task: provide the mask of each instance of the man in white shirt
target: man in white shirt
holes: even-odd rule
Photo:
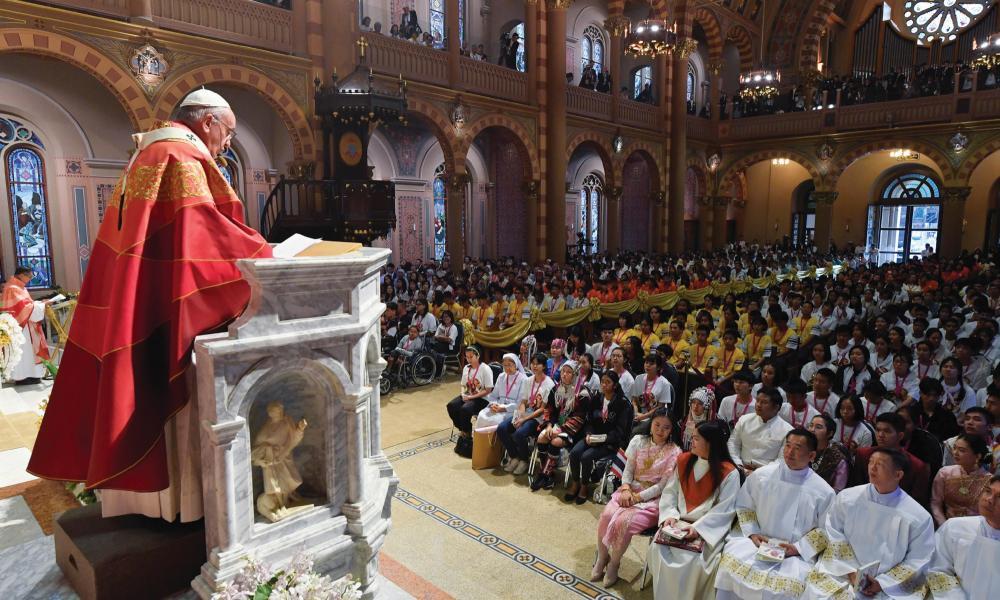
[[[1000,586],[1000,571],[997,567],[1000,563],[1000,476],[994,476],[978,499],[979,516],[949,518],[937,532],[935,542],[935,555],[926,579],[934,600],[986,600],[995,596]]]
[[[821,414],[806,401],[806,383],[797,377],[791,380],[783,386],[788,401],[783,403],[779,412],[779,417],[789,423],[792,427],[805,429],[814,416]]]
[[[763,388],[757,392],[754,412],[739,419],[728,442],[729,450],[735,464],[746,471],[751,472],[774,461],[779,457],[785,436],[793,427],[778,416],[783,402],[779,391],[775,388]]]
[[[620,346],[613,341],[614,327],[610,322],[602,326],[601,333],[602,341],[594,344],[588,347],[588,351],[595,360],[595,365],[600,368],[605,369],[610,367],[611,352]]]
[[[732,380],[734,386],[735,394],[723,398],[717,411],[718,418],[725,420],[732,429],[743,415],[753,414],[755,402],[751,392],[753,377],[747,370],[742,370],[735,373]]]
[[[931,561],[934,550],[934,529],[931,515],[899,486],[909,467],[909,459],[900,451],[887,448],[876,448],[869,461],[868,472],[871,483],[846,489],[839,494],[828,512],[825,529],[830,544],[807,579],[807,598],[831,598],[850,584],[852,577],[857,579],[856,593],[852,591],[847,597],[865,597],[922,600],[926,590],[921,580]]]
[[[730,537],[726,544],[716,580],[717,600],[741,598],[794,599],[805,593],[805,580],[815,560],[826,547],[825,517],[836,496],[834,490],[809,467],[816,456],[818,443],[815,435],[805,429],[795,428],[785,436],[783,458],[757,470],[748,477],[736,498],[736,512],[742,537]],[[781,559],[760,560],[758,551],[767,551],[769,547],[780,548]]]

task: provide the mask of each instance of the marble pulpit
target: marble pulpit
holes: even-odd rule
[[[378,380],[385,364],[380,355],[380,318],[385,307],[380,301],[379,270],[391,254],[385,249],[365,248],[337,257],[243,260],[237,264],[253,290],[248,310],[223,333],[198,337],[195,344],[198,408],[202,425],[201,442],[207,560],[191,587],[205,599],[244,567],[244,558],[251,555],[278,568],[301,550],[314,558],[316,569],[336,579],[350,573],[361,584],[366,598],[377,596],[378,553],[390,526],[390,503],[399,482],[382,450]],[[291,491],[291,507],[276,521],[261,514],[255,502],[265,491],[260,461],[251,461],[252,444],[278,402],[290,421],[303,427],[288,458],[294,463],[297,488]]]

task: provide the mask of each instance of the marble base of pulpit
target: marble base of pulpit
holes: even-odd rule
[[[380,350],[380,318],[385,307],[380,301],[379,270],[390,256],[387,249],[365,248],[339,257],[247,260],[238,263],[253,292],[247,311],[223,333],[198,337],[195,345],[201,438],[207,560],[191,587],[205,600],[240,571],[250,555],[277,569],[301,551],[314,558],[316,570],[336,579],[349,574],[361,583],[366,599],[377,595],[378,554],[390,526],[390,503],[399,482],[381,448],[378,380],[385,365]],[[266,406],[274,401],[282,404],[286,415],[297,423],[304,418],[309,423],[291,455],[302,482],[296,491],[294,504],[303,506],[275,523],[257,513],[256,500],[264,492],[262,468],[251,465],[251,445],[267,418]]]

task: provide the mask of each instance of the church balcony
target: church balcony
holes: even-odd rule
[[[367,42],[366,55],[367,65],[375,72],[396,77],[401,75],[408,81],[444,86],[448,86],[448,56],[447,52],[406,41],[375,33],[363,33],[362,38]]]
[[[133,0],[45,0],[37,4],[47,4],[102,16],[156,26],[161,28],[284,53],[291,53],[295,49],[293,41],[293,11],[281,7],[281,2],[271,3],[254,0],[152,0],[137,2]]]
[[[464,90],[489,96],[522,103],[527,101],[527,74],[498,65],[465,57],[460,57],[460,65],[461,85]]]
[[[661,122],[661,116],[660,107],[652,104],[645,103],[624,99],[620,99],[618,105],[618,122],[639,128],[653,130],[659,129]]]
[[[606,121],[612,119],[612,96],[606,93],[602,93],[572,85],[568,85],[566,90],[567,98],[567,113]]]

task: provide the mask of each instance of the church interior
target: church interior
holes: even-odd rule
[[[16,333],[30,362],[34,323],[50,348],[27,378],[4,374],[0,408],[0,598],[113,598],[111,591],[82,591],[103,573],[70,576],[60,545],[80,543],[59,517],[101,498],[102,486],[62,481],[28,466],[58,373],[75,332],[96,310],[86,302],[88,269],[131,251],[108,243],[129,207],[122,175],[145,150],[132,135],[165,126],[200,89],[217,93],[235,118],[227,132],[207,185],[217,171],[240,203],[232,216],[246,234],[275,244],[294,234],[364,244],[355,261],[309,270],[240,266],[252,300],[184,349],[200,413],[190,428],[200,442],[206,508],[200,557],[181,590],[130,597],[238,598],[219,594],[252,553],[287,562],[286,547],[324,555],[324,572],[361,580],[365,598],[715,598],[715,589],[669,584],[656,565],[655,521],[625,546],[616,577],[592,577],[606,502],[564,500],[571,469],[558,462],[554,490],[530,485],[540,475],[502,469],[513,447],[482,434],[498,455],[489,468],[472,469],[447,403],[469,391],[469,352],[499,366],[512,353],[528,377],[535,355],[518,351],[529,332],[559,372],[553,337],[600,343],[602,323],[616,332],[619,302],[642,345],[640,321],[654,307],[673,309],[680,298],[703,307],[709,288],[718,308],[735,293],[745,314],[742,279],[773,277],[756,292],[773,307],[788,267],[794,287],[822,320],[821,307],[864,306],[863,290],[912,278],[899,315],[911,324],[918,293],[978,290],[991,312],[1000,309],[1000,286],[991,270],[1000,239],[1000,9],[991,0],[3,0],[0,4],[0,203],[0,279],[15,282],[46,315],[24,321],[3,301],[26,333],[0,322],[0,346]],[[586,260],[610,287],[633,266],[664,258],[670,276],[633,296],[603,296],[563,319],[538,316],[556,304],[549,296],[487,329],[460,296],[475,268],[497,264],[505,308],[532,286]],[[397,305],[429,303],[437,290],[451,292],[466,341],[444,342],[457,364],[434,365],[425,386],[410,359]],[[286,474],[310,504],[268,512],[250,497],[277,486],[256,447],[283,401],[297,465]],[[981,317],[993,324],[981,384],[969,388],[988,412],[1000,350],[993,316]],[[693,388],[686,363],[673,395],[673,427],[680,436]],[[158,267],[137,275],[139,306],[173,285]],[[776,363],[783,379],[813,359],[801,327],[792,327],[803,340],[795,361]],[[276,366],[289,339],[308,347],[282,371]],[[710,329],[721,358],[725,329],[717,309]],[[964,334],[972,338],[979,305],[969,296]],[[215,233],[174,228],[176,245]],[[309,322],[337,330],[315,348]],[[909,356],[919,370],[917,335],[905,324]],[[930,319],[944,332],[947,319],[936,298]],[[97,281],[112,295],[120,282],[107,273]],[[425,274],[431,290],[416,294],[415,273]],[[969,287],[951,289],[963,264]],[[1000,457],[997,427],[989,435],[991,453]],[[267,365],[257,384],[239,377]],[[845,319],[822,331],[833,341]],[[692,349],[697,337],[694,311],[689,325]],[[140,327],[102,315],[111,326]],[[403,295],[393,293],[405,267]],[[934,359],[943,374],[948,352]]]

